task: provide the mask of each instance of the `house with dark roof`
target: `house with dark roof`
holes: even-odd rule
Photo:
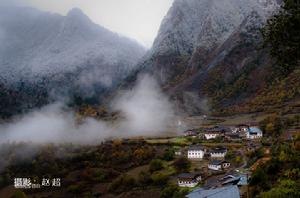
[[[234,185],[243,186],[248,185],[248,175],[246,174],[239,174],[241,173],[237,174],[236,173],[234,174],[230,174],[225,176],[219,180],[222,184],[223,185]]]
[[[184,136],[189,137],[197,137],[198,134],[196,130],[191,129],[189,130],[184,131]]]
[[[177,176],[177,182],[178,186],[183,187],[194,187],[201,181],[201,177],[200,174],[194,173],[182,173]]]
[[[235,127],[235,132],[238,133],[246,133],[250,127],[249,125],[245,124],[240,124]]]
[[[227,186],[213,189],[209,189],[197,188],[191,192],[187,195],[185,196],[188,198],[240,198],[240,194],[239,189],[236,185],[229,185],[231,186]]]
[[[225,136],[225,140],[230,141],[241,141],[242,139],[239,133],[234,133],[230,132],[232,133],[226,133]]]
[[[229,185],[237,185],[239,183],[240,179],[240,177],[233,177],[235,176],[229,177],[227,175],[227,179],[225,176],[226,179],[223,181],[222,182],[223,187],[224,186]]]
[[[263,134],[263,132],[257,127],[250,127],[246,133],[246,138],[249,139],[255,139],[262,138]]]
[[[227,152],[227,149],[222,147],[218,147],[213,149],[210,151],[210,157],[213,158],[224,158]]]
[[[206,129],[204,132],[204,135],[205,139],[210,140],[210,139],[214,139],[216,138],[224,135],[226,131],[226,128],[224,127],[218,126],[214,126],[216,127]]]
[[[203,146],[199,145],[192,145],[188,147],[187,156],[188,159],[203,159],[206,149]]]
[[[209,162],[208,167],[211,170],[218,171],[226,169],[230,167],[230,163],[226,161],[220,160],[213,160]]]

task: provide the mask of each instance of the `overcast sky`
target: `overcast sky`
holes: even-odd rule
[[[163,18],[172,4],[173,0],[11,0],[14,1],[18,1],[45,11],[57,12],[64,15],[71,9],[74,7],[80,8],[87,15],[96,23],[101,25],[113,31],[132,38],[136,40],[146,47],[150,47],[158,31],[161,22]]]

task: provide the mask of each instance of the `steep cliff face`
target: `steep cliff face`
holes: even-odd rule
[[[175,0],[167,15],[164,19],[152,49],[148,54],[146,59],[140,63],[142,70],[153,73],[159,80],[167,91],[177,99],[189,101],[184,98],[192,92],[198,96],[205,96],[209,90],[213,92],[213,87],[206,86],[207,82],[215,80],[216,73],[221,74],[220,78],[226,82],[233,79],[251,65],[260,56],[267,54],[257,48],[261,41],[260,30],[267,18],[279,8],[279,3],[274,0],[225,0],[221,1],[215,0]],[[255,68],[264,63],[268,62],[267,58],[262,58],[262,62],[255,65]],[[226,101],[230,103],[233,101]]]
[[[67,95],[76,95],[76,97],[84,98],[95,97],[104,90],[109,89],[128,75],[135,66],[137,62],[145,53],[145,49],[135,42],[127,38],[121,36],[93,23],[80,9],[73,9],[65,16],[40,11],[32,8],[20,7],[0,7],[0,83],[7,93],[5,98],[2,98],[3,104],[8,103],[12,105],[9,92],[21,95],[25,100],[17,108],[23,109],[23,105],[31,107],[41,103],[45,103],[50,99]]]

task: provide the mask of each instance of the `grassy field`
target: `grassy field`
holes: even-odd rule
[[[147,172],[149,169],[149,165],[142,165],[144,166],[140,166],[132,169],[127,172],[126,174],[134,178],[134,179],[138,179],[139,173],[143,171]]]
[[[272,114],[259,114],[255,113],[253,114],[243,114],[235,116],[225,117],[223,118],[225,121],[219,123],[219,124],[226,125],[236,125],[251,122],[259,122],[266,118],[267,117],[271,115]]]
[[[233,147],[238,148],[242,147],[245,145],[242,143],[201,143],[201,145],[208,147],[221,147],[221,146],[229,148],[229,147]]]
[[[182,146],[186,145],[189,145],[190,143],[187,138],[183,137],[174,137],[170,138],[162,138],[150,139],[146,139],[146,142],[150,144],[169,144],[184,145]]]

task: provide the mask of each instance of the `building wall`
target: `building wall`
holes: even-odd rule
[[[209,169],[214,170],[221,170],[222,166],[221,168],[221,165],[215,165],[209,164],[208,167]]]
[[[218,134],[205,134],[205,138],[208,139],[206,140],[213,139],[217,138]]]
[[[193,181],[191,182],[178,180],[178,186],[183,187],[195,187],[198,183],[198,181]]]
[[[263,137],[262,136],[262,134],[252,135],[251,136],[248,132],[247,135],[247,139],[255,139]]]
[[[210,156],[213,158],[224,158],[226,154],[227,153],[210,153]]]
[[[202,159],[204,155],[204,151],[200,150],[189,150],[188,152],[188,156],[186,156],[190,159]]]
[[[230,167],[230,163],[224,163],[223,162],[222,167],[226,169],[226,168]]]

